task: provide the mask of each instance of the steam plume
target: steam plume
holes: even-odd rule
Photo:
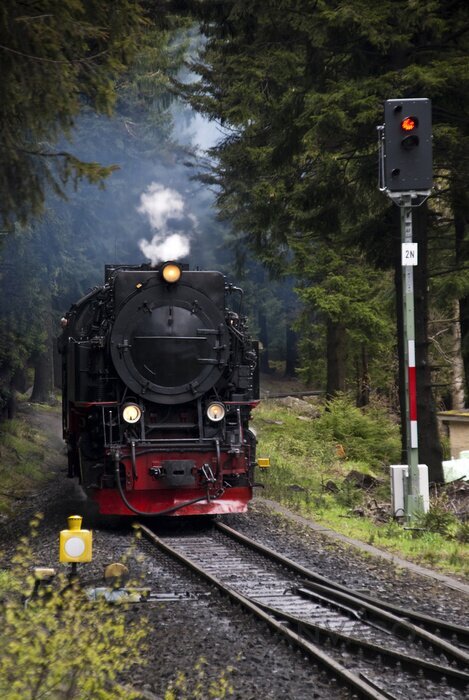
[[[148,218],[150,225],[155,232],[151,241],[144,239],[139,240],[140,251],[151,261],[153,266],[162,261],[169,260],[176,260],[189,254],[190,250],[189,234],[183,230],[198,224],[195,216],[186,212],[185,202],[181,194],[175,190],[153,182],[140,197],[140,205],[136,210]]]

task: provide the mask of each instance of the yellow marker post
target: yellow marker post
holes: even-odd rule
[[[67,518],[69,529],[60,531],[59,561],[69,563],[91,562],[92,558],[92,532],[88,530],[81,530],[82,517],[78,515],[72,515]]]
[[[258,458],[257,463],[259,468],[264,469],[266,469],[270,467],[271,466],[270,462],[270,458]]]

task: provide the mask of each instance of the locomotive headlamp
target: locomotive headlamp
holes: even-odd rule
[[[173,263],[168,263],[163,267],[162,271],[162,275],[164,279],[167,283],[175,283],[180,279],[181,275],[181,268],[177,265]]]
[[[142,413],[141,408],[136,404],[130,403],[125,405],[123,409],[122,416],[125,422],[130,423],[128,424],[133,424],[139,421],[141,417]]]
[[[225,414],[225,408],[222,403],[217,402],[213,402],[208,406],[207,411],[207,416],[211,421],[215,422],[219,422],[224,418]]]

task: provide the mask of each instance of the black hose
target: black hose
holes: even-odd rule
[[[134,480],[137,480],[136,458],[135,442],[133,439],[131,442],[131,453],[132,471]]]
[[[180,509],[198,502],[205,500],[209,501],[207,494],[205,496],[196,498],[175,506],[173,506],[157,513],[142,511],[131,505],[126,497],[121,483],[120,476],[119,461],[116,460],[115,476],[119,492],[122,500],[128,509],[138,515],[147,516],[165,515],[176,511]],[[219,497],[220,493],[215,496]]]

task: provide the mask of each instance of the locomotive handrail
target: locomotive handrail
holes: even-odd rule
[[[147,339],[179,341],[177,340],[188,341],[203,341],[207,339],[203,337],[193,336],[168,336],[170,335],[158,336],[153,335],[151,336],[134,336],[134,339],[138,339],[138,340],[142,339],[149,340]]]

